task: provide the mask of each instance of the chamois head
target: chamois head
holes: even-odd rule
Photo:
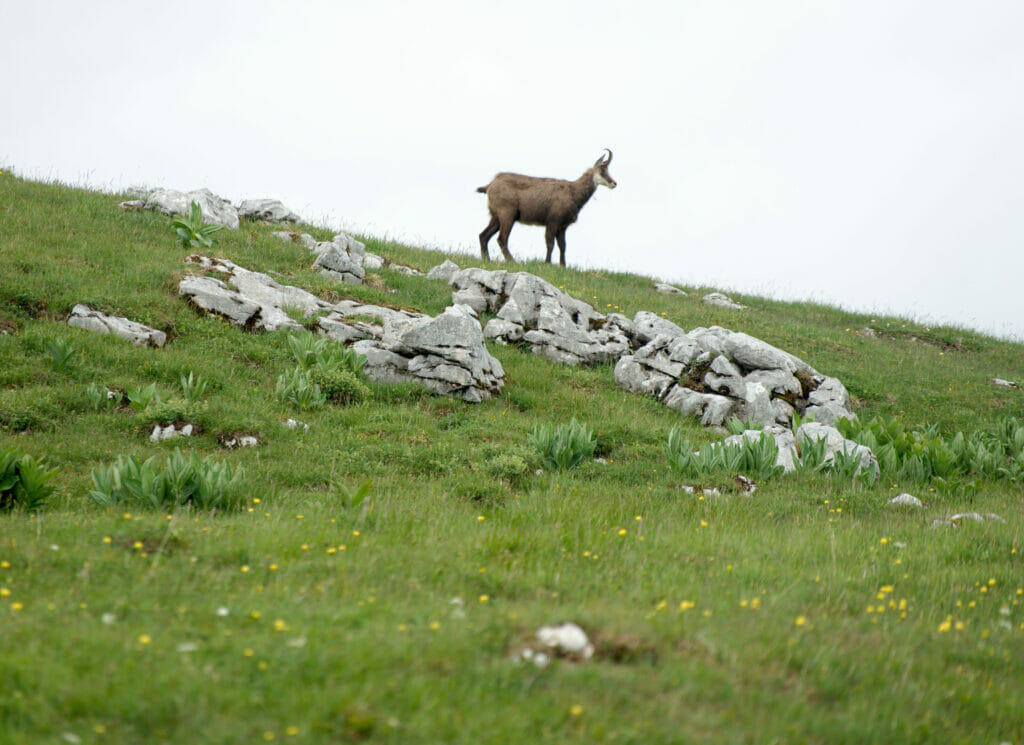
[[[604,186],[613,189],[617,186],[617,182],[611,176],[608,170],[612,157],[612,152],[606,148],[607,157],[603,156],[599,157],[593,166],[594,174],[593,178],[595,186]]]

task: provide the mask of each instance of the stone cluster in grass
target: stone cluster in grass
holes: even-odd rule
[[[236,206],[205,188],[186,192],[169,189],[157,189],[146,191],[140,194],[138,199],[123,202],[119,205],[124,209],[145,209],[158,211],[169,216],[188,215],[191,203],[196,202],[200,207],[204,222],[234,230],[239,228],[240,218],[270,222],[298,222],[302,219],[277,200],[267,199],[254,199],[244,200]]]
[[[721,426],[731,417],[758,422],[765,428],[777,423],[789,425],[795,412],[827,425],[851,415],[849,394],[838,379],[822,375],[800,359],[761,340],[716,326],[685,331],[667,319],[647,311],[640,311],[631,319],[617,313],[605,315],[542,279],[526,272],[489,271],[477,268],[459,269],[450,261],[430,271],[454,287],[452,302],[470,306],[477,313],[491,312],[496,316],[484,326],[484,336],[502,343],[527,343],[533,352],[559,362],[577,364],[616,361],[615,380],[629,391],[653,396],[684,414],[699,417],[705,426]]]
[[[304,316],[317,331],[344,343],[353,343],[353,348],[368,359],[363,371],[370,379],[382,382],[417,382],[437,392],[477,403],[496,394],[504,384],[504,372],[499,361],[487,352],[479,322],[465,309],[454,307],[435,318],[423,314],[348,301],[329,303],[302,289],[278,283],[268,275],[247,270],[227,260],[192,255],[187,261],[222,277],[191,275],[179,282],[179,293],[199,308],[225,317],[234,324],[247,329],[275,330],[281,328],[300,329],[304,326],[285,310]]]
[[[526,272],[489,271],[477,268],[470,268],[453,273],[448,283],[457,289],[452,296],[453,303],[468,305],[477,313],[490,312],[496,315],[484,326],[484,337],[503,343],[526,342],[533,351],[555,361],[570,364],[586,364],[614,361],[630,350],[631,322],[621,314],[601,315],[590,305],[571,296],[542,279]]]

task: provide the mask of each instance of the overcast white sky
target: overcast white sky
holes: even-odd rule
[[[814,299],[868,312],[892,312],[929,322],[946,322],[1024,339],[1024,42],[1024,3],[1019,0],[784,0],[637,2],[473,1],[172,2],[5,2],[0,60],[0,163],[24,176],[113,188],[138,184],[187,190],[205,186],[230,200],[270,196],[315,222],[478,255],[477,235],[487,222],[486,198],[474,191],[501,170],[574,179],[609,146],[618,190],[600,190],[567,233],[569,264],[632,271],[680,283],[798,299]],[[543,229],[516,225],[509,247],[517,258],[544,257]]]

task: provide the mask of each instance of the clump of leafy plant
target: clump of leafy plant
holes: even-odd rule
[[[9,510],[16,507],[30,511],[39,509],[54,490],[48,483],[60,472],[55,468],[48,468],[43,460],[24,453],[16,445],[0,451],[0,510]]]
[[[173,220],[172,224],[178,237],[178,241],[183,248],[204,247],[211,247],[216,241],[210,236],[224,227],[219,225],[211,225],[204,223],[201,208],[197,202],[193,201],[190,205],[190,213],[186,218]]]
[[[161,398],[158,393],[155,382],[145,386],[139,386],[128,388],[126,394],[130,407],[138,412],[142,412],[154,401],[159,402]]]
[[[191,403],[197,402],[204,394],[208,386],[208,381],[201,376],[197,376],[190,370],[186,378],[185,374],[180,376],[180,383],[183,393],[184,398]]]
[[[94,383],[88,386],[86,390],[86,397],[90,407],[93,411],[107,410],[117,407],[122,402],[122,394],[118,391],[112,390]]]
[[[552,425],[548,424],[535,426],[533,433],[528,436],[528,443],[536,449],[545,467],[551,470],[571,470],[586,460],[592,459],[596,446],[596,442],[593,433],[589,427],[573,418],[569,424]]]
[[[506,481],[512,484],[516,484],[522,481],[529,473],[530,465],[524,457],[513,453],[503,453],[489,458],[484,465],[485,472],[493,479],[501,481]]]
[[[776,464],[778,456],[778,447],[774,439],[766,433],[755,439],[745,438],[739,443],[718,442],[707,445],[699,451],[695,451],[691,442],[683,438],[681,428],[677,425],[670,429],[663,447],[663,453],[671,470],[685,478],[705,479],[739,474],[762,481],[766,481],[783,473],[783,467]]]
[[[1024,422],[1011,417],[1001,417],[994,432],[975,432],[969,435],[959,432],[944,437],[934,425],[910,429],[897,417],[876,417],[868,421],[842,419],[836,425],[845,437],[872,449],[878,460],[882,477],[922,484],[933,483],[946,492],[961,489],[970,484],[972,478],[1005,479],[1014,483],[1024,483]]]
[[[144,424],[158,424],[163,425],[193,422],[200,417],[205,410],[203,402],[192,401],[182,398],[171,398],[164,400],[156,399],[137,415],[138,421]]]
[[[356,374],[361,374],[367,358],[349,347],[345,347],[326,337],[310,334],[288,335],[288,343],[297,364],[304,370],[309,370],[317,367],[327,369],[333,369],[340,368],[347,369]]]
[[[369,398],[370,390],[351,369],[345,367],[329,368],[317,366],[309,370],[309,376],[312,383],[319,387],[326,399],[337,404],[358,404]]]
[[[55,369],[59,372],[63,372],[70,368],[74,362],[77,355],[78,351],[70,342],[62,338],[58,337],[50,341],[47,347],[47,351]]]
[[[275,393],[279,400],[305,410],[319,408],[323,406],[327,399],[318,385],[312,381],[309,372],[297,367],[279,376],[275,388]]]
[[[364,356],[325,337],[317,337],[311,334],[288,336],[288,343],[297,365],[294,369],[281,375],[278,379],[275,390],[279,399],[303,409],[318,408],[328,401],[339,404],[361,403],[370,397],[370,391],[361,378],[361,372],[367,360]]]
[[[175,450],[162,465],[157,463],[155,456],[140,462],[135,456],[121,456],[114,463],[103,466],[92,472],[93,489],[88,493],[91,499],[101,506],[132,506],[164,509],[187,506],[203,510],[225,510],[238,508],[243,502],[246,488],[244,470],[240,467],[233,470],[230,464],[206,458],[200,460],[194,452],[189,456],[183,455],[180,450]]]

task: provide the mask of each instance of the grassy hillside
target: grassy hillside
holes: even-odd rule
[[[885,480],[868,486],[804,475],[770,481],[753,496],[688,494],[661,454],[666,434],[677,423],[695,444],[717,438],[661,405],[618,389],[609,366],[566,368],[512,347],[491,347],[508,374],[502,396],[476,406],[433,395],[416,386],[371,384],[366,403],[300,412],[277,400],[274,381],[293,364],[285,333],[249,334],[191,309],[176,294],[186,267],[167,217],[117,209],[121,197],[23,180],[3,172],[0,188],[0,450],[14,445],[59,469],[46,508],[0,512],[0,729],[6,742],[348,742],[935,742],[1024,742],[1024,543],[1021,482],[985,477],[964,490]],[[1024,381],[1023,347],[964,330],[854,314],[825,306],[735,297],[749,308],[740,312],[705,307],[697,287],[686,298],[657,294],[650,278],[529,263],[520,265],[604,310],[661,312],[684,329],[715,324],[763,338],[846,383],[861,418],[899,415],[908,426],[935,424],[944,433],[994,429],[1002,416],[1024,418],[1024,392],[992,386],[992,377]],[[245,505],[237,511],[100,508],[88,496],[93,472],[123,455],[164,460],[176,447],[245,470]],[[309,251],[268,237],[274,226],[244,223],[239,231],[221,231],[211,252],[331,299],[350,298],[438,313],[451,301],[444,283],[382,270],[361,287],[334,284],[309,271]],[[155,383],[164,396],[180,395],[179,378],[191,372],[209,381],[194,438],[153,445],[146,416],[126,407],[96,410],[87,391],[94,384],[125,390]],[[527,439],[536,424],[568,422],[573,416],[593,427],[601,459],[566,473],[544,472]],[[599,653],[586,664],[561,659],[544,669],[509,660],[541,624],[575,620],[595,639]],[[63,321],[78,302],[165,330],[170,342],[160,351],[70,328]],[[368,250],[427,271],[447,255],[370,239]],[[930,520],[960,511],[996,512],[1006,520],[933,530]],[[906,489],[925,500],[923,511],[893,511],[885,502]],[[66,366],[55,364],[49,348],[59,338],[77,350]],[[259,436],[257,448],[229,450],[220,443],[241,433]],[[369,501],[353,507],[343,493],[372,478]],[[501,263],[451,256],[461,266],[501,267]],[[289,416],[309,423],[308,433],[285,427]]]

